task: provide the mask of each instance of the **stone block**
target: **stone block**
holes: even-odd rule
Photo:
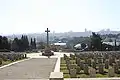
[[[63,72],[51,72],[50,75],[49,80],[64,80],[63,76]]]

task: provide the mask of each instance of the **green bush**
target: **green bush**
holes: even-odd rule
[[[2,58],[0,58],[0,65],[2,65]]]
[[[4,54],[2,60],[5,61],[7,61],[7,56],[5,55]]]

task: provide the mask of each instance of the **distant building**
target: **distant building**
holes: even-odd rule
[[[115,46],[115,42],[103,42],[103,44],[109,44],[107,45]],[[119,46],[120,44],[120,42],[116,42],[116,45]]]
[[[59,46],[66,46],[66,43],[54,43],[54,45]]]
[[[60,40],[59,42],[51,44],[51,45],[56,47],[60,50],[61,49],[63,49],[67,47],[67,44],[66,43],[62,43]]]
[[[85,27],[85,32],[87,32],[87,29]]]

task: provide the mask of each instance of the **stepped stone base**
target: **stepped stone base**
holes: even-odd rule
[[[63,72],[51,72],[49,79],[50,80],[64,80],[63,76]]]

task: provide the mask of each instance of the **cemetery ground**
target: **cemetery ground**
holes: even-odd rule
[[[51,72],[63,72],[64,76],[64,80],[84,80],[88,79],[93,80],[97,78],[103,78],[120,77],[120,52],[113,52],[115,51],[109,52],[104,52],[98,51],[100,52],[82,52],[76,53],[74,54],[73,52],[69,53],[59,52],[55,52],[55,55],[50,57],[51,58],[45,57],[47,56],[42,56],[42,53],[31,53],[27,54],[27,57],[29,57],[29,60],[26,60],[12,65],[7,67],[1,68],[0,69],[0,80],[8,79],[13,80],[17,79],[21,80],[22,79],[24,80],[31,79],[29,80],[34,79],[48,80]],[[10,60],[15,59],[8,56],[10,59]],[[105,78],[104,80],[106,80]],[[116,80],[118,80],[117,78]]]
[[[101,78],[116,77],[120,77],[120,52],[81,52],[76,54],[75,55],[71,54],[69,55],[71,56],[68,56],[64,54],[64,57],[61,58],[60,71],[63,72],[64,76],[64,78]]]
[[[5,52],[1,52],[0,55],[0,67],[11,63],[14,62],[25,59],[27,59],[26,54],[22,53],[13,53]]]

